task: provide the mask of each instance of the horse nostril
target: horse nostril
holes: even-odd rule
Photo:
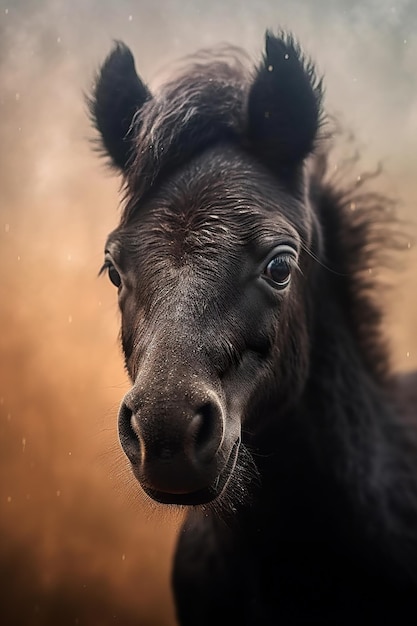
[[[125,453],[132,464],[136,464],[139,462],[141,453],[140,442],[138,435],[132,427],[132,422],[133,412],[123,400],[119,410],[118,423],[119,437],[121,445]]]
[[[199,407],[196,411],[188,428],[187,439],[188,454],[197,461],[202,462],[208,462],[214,457],[221,443],[223,430],[221,410],[219,406],[212,402],[207,402]]]

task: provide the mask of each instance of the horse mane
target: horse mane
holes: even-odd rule
[[[310,196],[318,211],[321,224],[324,231],[325,246],[323,262],[327,269],[327,279],[334,277],[340,303],[348,317],[348,323],[357,341],[367,369],[381,386],[392,385],[391,365],[389,356],[390,350],[382,327],[384,320],[384,312],[381,303],[381,294],[388,288],[390,272],[401,267],[400,255],[410,244],[410,238],[406,234],[406,223],[398,217],[396,200],[372,188],[382,171],[381,165],[373,171],[359,174],[360,156],[356,152],[339,165],[332,164],[332,145],[336,139],[343,140],[343,134],[339,127],[332,139],[321,146],[321,151],[312,159],[310,173],[311,178]]]

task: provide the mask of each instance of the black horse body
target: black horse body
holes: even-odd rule
[[[327,171],[326,144],[317,138],[323,125],[321,83],[291,37],[267,35],[265,57],[255,73],[250,74],[237,51],[215,55],[201,54],[154,96],[137,76],[130,51],[119,43],[101,68],[90,105],[105,150],[124,177],[125,205],[119,227],[108,237],[104,267],[119,290],[124,358],[133,384],[119,412],[119,439],[145,492],[157,502],[189,507],[176,552],[173,581],[179,623],[185,626],[224,623],[270,626],[277,624],[412,624],[417,618],[417,498],[416,445],[411,424],[416,412],[415,375],[397,381],[390,371],[380,331],[381,314],[375,300],[377,285],[374,275],[390,247],[398,241],[390,204],[378,194],[335,183]]]

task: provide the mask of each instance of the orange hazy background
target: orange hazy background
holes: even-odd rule
[[[91,131],[82,97],[114,39],[122,39],[134,50],[138,72],[150,83],[177,57],[223,41],[244,46],[258,61],[266,28],[288,27],[295,33],[325,76],[327,107],[357,139],[364,169],[373,169],[381,160],[385,171],[374,185],[398,199],[400,215],[417,223],[417,5],[414,0],[336,0],[301,1],[175,0],[0,1],[0,611],[0,623],[6,625],[171,626],[175,623],[169,581],[173,545],[181,517],[156,510],[144,500],[130,474],[117,440],[116,417],[119,401],[129,387],[118,343],[118,314],[115,291],[106,279],[97,279],[105,238],[118,222],[118,181],[91,150]],[[386,328],[395,367],[404,370],[417,366],[417,253],[412,245],[381,297],[386,310]],[[417,227],[409,225],[410,241],[417,236]]]

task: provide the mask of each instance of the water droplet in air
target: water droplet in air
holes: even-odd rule
[[[267,69],[268,69],[269,72],[272,72],[274,68],[273,69],[273,65],[269,65]]]
[[[284,59],[287,60],[289,59],[289,54],[287,53],[284,55]]]

